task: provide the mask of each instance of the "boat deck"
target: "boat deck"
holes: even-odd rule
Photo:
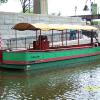
[[[55,51],[67,50],[78,49],[88,48],[92,48],[93,46],[90,44],[85,44],[83,45],[77,45],[69,46],[65,46],[61,47],[63,46],[59,47],[50,47],[49,49],[41,50],[35,50],[34,48],[30,49],[22,49],[18,48],[20,49],[10,50],[6,50],[9,52],[42,52]]]

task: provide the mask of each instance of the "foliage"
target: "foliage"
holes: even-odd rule
[[[100,21],[92,21],[91,24],[94,25],[100,25]]]
[[[9,1],[7,0],[0,0],[0,3],[7,3]]]

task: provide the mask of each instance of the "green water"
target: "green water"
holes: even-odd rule
[[[0,100],[100,100],[100,62],[96,60],[97,61],[86,63],[88,64],[84,64],[78,65],[80,64],[75,64],[75,66],[66,67],[61,69],[57,69],[45,71],[40,72],[39,70],[38,72],[32,71],[26,71],[26,72],[15,70],[11,70],[13,71],[8,70],[0,69]],[[65,66],[67,66],[66,64]]]

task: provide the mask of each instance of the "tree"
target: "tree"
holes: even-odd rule
[[[22,6],[23,12],[24,13],[28,13],[26,12],[30,13],[33,12],[33,0],[20,0]]]
[[[33,11],[33,0],[18,0],[21,2],[23,13],[32,13]],[[7,0],[0,0],[0,4],[3,3],[7,3],[9,1]]]
[[[0,0],[0,3],[7,3],[9,1],[7,0]]]

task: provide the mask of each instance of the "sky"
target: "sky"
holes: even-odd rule
[[[48,0],[48,13],[50,14],[55,13],[57,15],[60,11],[61,15],[62,16],[66,16],[79,15],[90,14],[90,11],[83,11],[84,5],[86,4],[86,0]],[[0,7],[0,11],[9,12],[21,12],[22,10],[20,0],[8,0],[8,3],[4,4],[1,4]],[[100,12],[100,2],[99,4],[100,0],[88,0],[87,5],[90,6],[90,1],[94,2],[98,4],[98,12]],[[75,12],[75,7],[77,7],[77,9]]]

